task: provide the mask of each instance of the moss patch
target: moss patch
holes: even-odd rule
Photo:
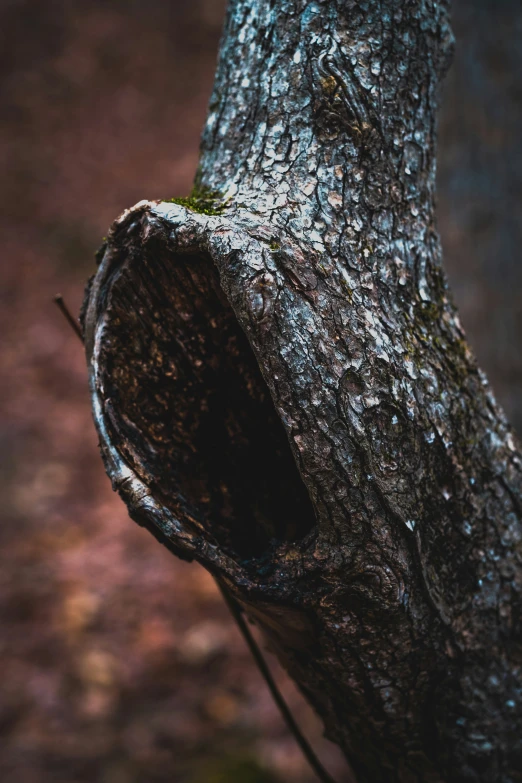
[[[202,185],[195,185],[190,195],[186,197],[176,197],[164,200],[169,203],[178,204],[198,213],[208,215],[218,215],[222,214],[227,204],[222,198],[221,194],[217,191]]]

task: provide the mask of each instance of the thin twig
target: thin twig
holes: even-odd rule
[[[226,586],[214,575],[215,581],[243,638],[249,649],[260,673],[265,682],[284,721],[306,759],[321,783],[335,783],[333,779],[322,765],[309,743],[302,733],[282,695],[273,677],[260,648],[252,634],[238,604]],[[76,334],[83,343],[83,336],[78,322],[72,315],[60,293],[54,297],[54,301]]]
[[[83,342],[83,336],[78,321],[73,317],[64,300],[62,294],[56,294],[53,300],[60,310],[68,322],[71,327],[82,342]]]
[[[316,774],[321,783],[334,783],[333,779],[322,765],[309,743],[302,733],[274,680],[266,661],[243,616],[239,606],[229,591],[219,579],[214,577],[217,584],[228,607],[242,635],[269,690],[289,730],[293,735],[304,756]]]

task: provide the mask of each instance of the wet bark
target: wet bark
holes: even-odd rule
[[[231,0],[193,198],[174,202],[143,202],[122,215],[113,226],[86,299],[83,317],[94,414],[107,471],[133,516],[180,557],[197,559],[223,582],[266,635],[275,652],[324,721],[328,736],[343,748],[360,781],[522,781],[522,462],[519,447],[466,343],[445,279],[434,213],[436,118],[439,86],[450,60],[452,41],[446,2]]]

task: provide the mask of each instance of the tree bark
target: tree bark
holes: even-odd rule
[[[466,343],[446,284],[434,214],[436,115],[440,82],[450,61],[452,45],[447,2],[379,0],[232,0],[229,8],[193,197],[170,202],[141,202],[115,221],[87,294],[83,318],[94,414],[107,471],[133,516],[180,557],[198,560],[222,581],[265,634],[277,655],[324,721],[328,738],[340,744],[361,782],[522,781],[522,461],[517,443]]]

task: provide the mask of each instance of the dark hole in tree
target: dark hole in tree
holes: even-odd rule
[[[107,313],[110,325],[103,347],[105,371],[104,384],[113,439],[123,455],[159,498],[182,519],[197,520],[228,551],[243,560],[258,557],[275,543],[303,538],[315,525],[313,506],[296,467],[290,446],[251,348],[221,288],[217,271],[210,258],[195,255],[165,257],[160,252],[123,265],[122,272],[113,277]]]

